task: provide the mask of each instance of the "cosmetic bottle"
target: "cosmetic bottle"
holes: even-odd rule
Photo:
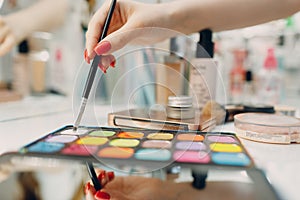
[[[29,96],[30,92],[30,78],[29,51],[29,47],[28,42],[25,40],[18,45],[18,51],[14,58],[13,71],[13,79],[12,86],[13,90],[19,94],[23,97]]]
[[[230,71],[230,91],[231,103],[240,103],[242,102],[243,88],[245,80],[245,76],[246,72],[244,65],[247,53],[245,49],[236,49],[233,51],[234,59],[234,65]]]
[[[245,80],[243,88],[243,93],[242,95],[243,99],[243,103],[246,104],[252,104],[254,103],[254,99],[253,99],[255,95],[254,89],[253,78],[253,74],[251,70],[247,70],[245,74]]]
[[[183,95],[184,85],[184,64],[182,59],[176,53],[178,48],[177,47],[176,38],[171,38],[170,43],[170,54],[164,57],[164,66],[161,66],[156,72],[156,99],[157,103],[165,106],[168,102],[168,97],[171,96],[178,96]]]
[[[49,67],[49,60],[50,56],[49,49],[49,42],[52,38],[51,34],[46,32],[36,32],[31,35],[30,40],[30,45],[31,49],[30,53],[31,71],[31,90],[33,95],[38,95],[36,96],[45,95],[49,86],[48,79],[50,77],[46,76],[52,73],[48,73]]]
[[[272,105],[278,104],[280,100],[281,81],[281,77],[279,73],[278,72],[277,65],[277,61],[274,53],[274,49],[269,47],[268,52],[266,58],[265,57],[263,68],[260,69],[258,74],[257,77],[257,92],[258,102],[256,103],[262,103]]]
[[[211,100],[215,99],[216,88],[217,76],[218,76],[217,71],[217,67],[216,63],[213,59],[214,49],[214,44],[212,41],[212,30],[206,29],[199,32],[200,34],[200,39],[197,45],[196,54],[196,58],[191,61],[189,80],[190,81],[189,96],[193,96],[193,103],[194,107],[201,110],[206,103]]]

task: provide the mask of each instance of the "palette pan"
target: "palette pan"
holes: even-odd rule
[[[231,133],[187,131],[161,131],[145,129],[133,129],[109,127],[80,127],[75,133],[72,126],[65,126],[21,148],[17,155],[58,158],[72,160],[78,160],[84,162],[89,161],[96,162],[108,165],[119,165],[133,167],[139,166],[153,169],[168,167],[174,165],[185,166],[198,169],[217,167],[246,168],[250,168],[254,167],[253,161],[237,137]]]

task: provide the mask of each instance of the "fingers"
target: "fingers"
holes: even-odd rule
[[[108,15],[109,3],[111,1],[105,1],[103,5],[104,6],[101,6],[99,10],[95,13],[93,17],[89,23],[88,27],[88,31],[86,33],[86,43],[87,55],[91,58],[93,58],[93,49],[96,45],[98,42],[103,29],[104,24],[106,19],[107,13]]]
[[[16,40],[14,36],[12,35],[11,30],[6,24],[4,20],[0,17],[0,56],[1,56],[7,53],[14,47]]]
[[[7,37],[6,37],[2,43],[0,45],[0,56],[2,56],[10,51],[15,45],[16,40],[15,39],[13,36],[9,36]]]
[[[100,191],[96,191],[93,185],[89,182],[85,185],[85,188],[86,200],[91,200],[98,199],[96,200],[102,199],[100,200],[106,199],[110,199],[110,195],[105,192],[101,190]],[[100,182],[102,187],[105,187],[106,184],[113,180],[115,176],[114,177],[114,172],[107,172],[103,170],[98,170],[97,172],[98,176],[97,177],[99,181]]]
[[[105,55],[110,54],[122,48],[127,44],[131,42],[141,34],[142,34],[142,30],[136,29],[131,25],[127,23],[118,30],[112,33],[105,38],[101,42],[97,44],[94,50],[97,55]]]
[[[111,55],[105,55],[101,56],[101,58],[98,64],[98,67],[104,72],[102,73],[106,73],[108,68],[111,67],[115,68],[116,61],[114,56],[110,54]],[[90,62],[91,58],[87,55],[87,50],[85,50],[84,53],[84,58],[87,63],[90,64]]]

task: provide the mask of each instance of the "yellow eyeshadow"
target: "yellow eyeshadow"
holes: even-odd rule
[[[112,146],[119,147],[134,147],[138,146],[140,142],[138,141],[140,140],[132,139],[115,139],[109,142],[111,143],[108,143]]]
[[[173,139],[173,134],[167,133],[151,133],[153,134],[149,134],[147,137],[148,139],[163,140],[169,140]]]
[[[84,138],[80,138],[79,141],[78,139],[76,143],[78,144],[89,145],[101,145],[105,144],[108,140],[107,138],[93,137],[82,137]]]
[[[212,151],[219,152],[242,152],[242,148],[238,145],[236,144],[232,144],[216,143],[212,143],[211,145],[210,143],[210,148]]]

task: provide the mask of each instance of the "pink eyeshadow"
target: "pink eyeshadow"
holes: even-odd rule
[[[177,161],[177,162],[194,163],[206,163],[210,162],[210,157],[208,153],[203,151],[176,151],[173,156],[173,159]]]
[[[223,143],[234,143],[238,142],[232,137],[228,136],[209,136],[207,137],[209,141]]]
[[[82,155],[88,155],[95,154],[97,150],[98,146],[84,145],[73,144],[69,146],[62,150],[62,153],[65,154]]]

